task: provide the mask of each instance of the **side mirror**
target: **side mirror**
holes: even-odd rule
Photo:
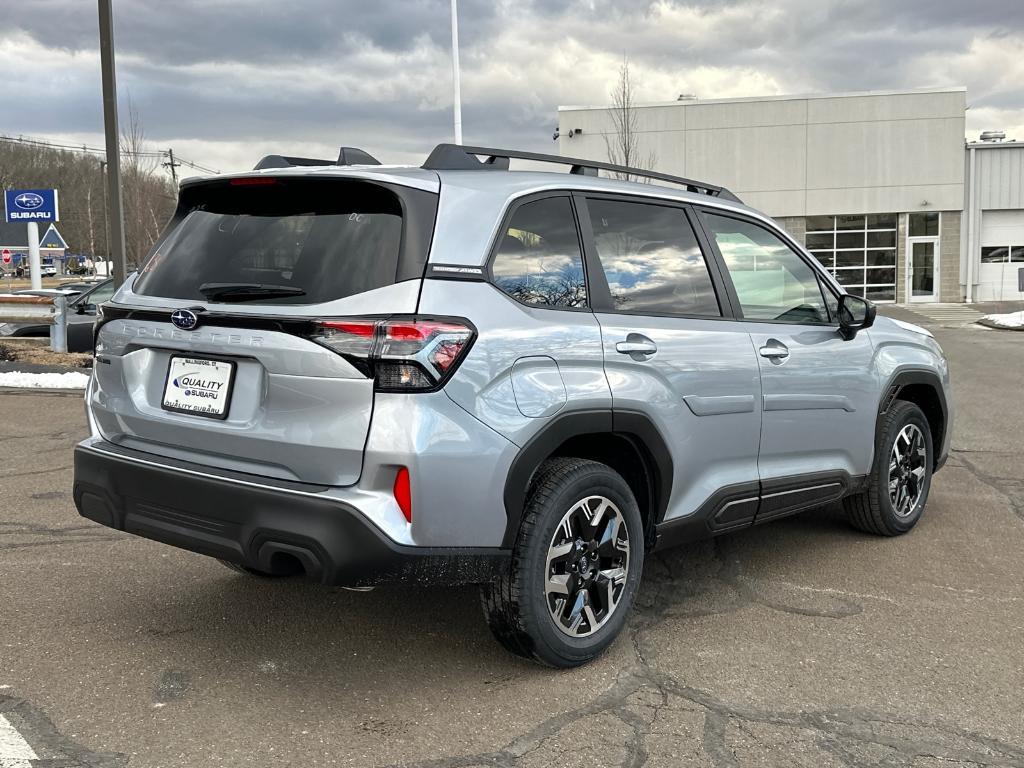
[[[856,335],[858,331],[871,327],[876,317],[877,309],[873,303],[860,297],[849,294],[842,294],[839,299],[839,333],[846,340],[852,340]]]
[[[80,315],[95,314],[95,305],[87,302],[83,302],[76,305],[76,313]]]

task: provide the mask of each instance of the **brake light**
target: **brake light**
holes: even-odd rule
[[[393,489],[393,495],[407,522],[412,523],[411,492],[411,488],[410,477],[408,469],[404,466],[399,468],[397,472]]]
[[[324,320],[317,323],[312,339],[344,356],[366,374],[374,378],[379,391],[424,391],[439,387],[454,371],[465,355],[475,336],[475,331],[467,321],[406,318],[393,318],[385,320],[355,319]]]
[[[229,185],[236,186],[254,186],[273,185],[278,183],[277,179],[272,177],[243,177],[229,180]]]

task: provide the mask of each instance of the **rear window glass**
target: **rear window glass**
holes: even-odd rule
[[[259,285],[285,289],[278,295],[260,295],[252,304],[311,304],[335,300],[392,284],[396,280],[403,234],[402,205],[394,193],[375,184],[351,180],[313,181],[284,180],[272,183],[240,185],[225,183],[184,190],[182,204],[169,232],[142,269],[134,290],[143,295],[209,301],[209,285]],[[206,296],[200,289],[207,285]]]

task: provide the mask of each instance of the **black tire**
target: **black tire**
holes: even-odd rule
[[[611,467],[592,461],[567,457],[548,460],[537,470],[528,495],[509,571],[481,588],[481,597],[486,619],[496,639],[512,653],[555,668],[570,668],[589,662],[608,648],[626,623],[642,573],[644,550],[644,530],[636,500],[628,484]],[[617,580],[590,581],[597,595],[610,595],[606,600],[600,597],[587,604],[594,616],[593,605],[607,612],[585,636],[572,636],[556,623],[545,587],[549,574],[549,547],[553,547],[556,531],[563,536],[562,519],[582,501],[592,496],[601,496],[611,502],[620,514],[615,518],[620,521],[610,537],[617,539],[623,526],[628,537],[628,557],[623,561],[600,561],[610,568],[614,565],[626,575],[616,603],[610,598]],[[577,568],[578,562],[566,565],[576,554],[571,554],[562,561],[565,568]],[[590,574],[604,574],[592,558],[593,569]],[[614,605],[610,610],[600,608],[601,602]],[[614,549],[618,558],[622,549],[620,545]],[[580,627],[589,627],[589,617]],[[608,542],[608,528],[602,532]],[[592,542],[602,533],[595,533]]]
[[[288,578],[291,574],[276,574],[253,569],[243,565],[226,560],[218,559],[218,562],[230,570],[243,575],[267,579]]]
[[[866,491],[847,497],[843,502],[848,518],[853,526],[868,533],[887,536],[901,535],[911,530],[920,518],[928,498],[934,464],[932,438],[927,419],[919,407],[913,403],[898,400],[893,402],[881,421],[876,439],[875,458]],[[916,502],[902,514],[898,512],[890,496],[889,487],[894,445],[904,428],[916,428],[923,439],[926,454],[923,461],[923,477],[914,484],[920,488]]]

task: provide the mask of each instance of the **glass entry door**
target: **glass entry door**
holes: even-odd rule
[[[908,280],[909,284],[908,297],[911,302],[933,302],[937,300],[938,248],[938,239],[922,240],[911,240],[909,242],[908,257]]]

